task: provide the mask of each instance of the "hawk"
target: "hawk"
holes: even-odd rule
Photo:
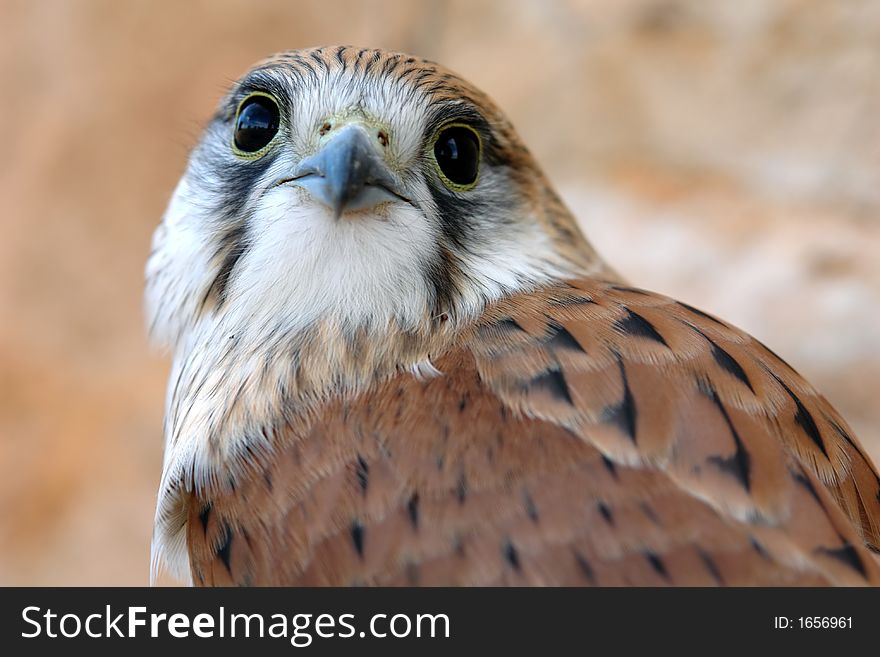
[[[627,284],[591,247],[505,116],[484,93],[440,65],[415,57],[382,50],[334,47],[282,53],[258,64],[229,90],[194,150],[155,236],[147,267],[146,297],[151,336],[174,350],[165,419],[165,450],[153,539],[153,571],[164,567],[196,585],[799,585],[880,583],[880,479],[843,417],[781,358],[740,329],[684,303]]]

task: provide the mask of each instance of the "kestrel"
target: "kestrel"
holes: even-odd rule
[[[146,299],[152,336],[174,349],[165,423],[165,455],[154,531],[153,562],[198,585],[226,584],[265,585],[613,585],[880,584],[880,479],[846,422],[802,377],[760,342],[722,320],[670,298],[628,285],[595,253],[504,115],[485,94],[436,63],[391,51],[337,47],[287,52],[260,63],[230,89],[196,147],[155,236],[147,271]]]

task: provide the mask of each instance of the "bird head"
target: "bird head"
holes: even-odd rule
[[[384,331],[391,325],[409,332],[429,331],[443,321],[455,326],[474,318],[492,299],[555,277],[588,271],[602,266],[505,117],[485,94],[437,64],[399,53],[340,47],[288,52],[259,63],[231,87],[195,148],[156,235],[147,271],[147,301],[152,333],[159,342],[176,344],[203,322],[225,322],[226,333],[294,334],[324,322],[349,331]]]

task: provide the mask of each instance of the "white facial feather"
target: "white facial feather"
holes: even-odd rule
[[[297,187],[279,186],[267,193],[254,214],[248,229],[251,246],[238,264],[236,274],[227,291],[228,315],[237,314],[242,330],[252,334],[277,329],[291,333],[304,329],[317,320],[332,317],[342,325],[353,327],[366,325],[382,328],[393,316],[406,328],[414,329],[422,322],[429,301],[423,273],[423,263],[433,256],[438,237],[432,227],[414,207],[402,203],[386,204],[375,209],[335,220],[329,210],[310,203],[305,191]]]

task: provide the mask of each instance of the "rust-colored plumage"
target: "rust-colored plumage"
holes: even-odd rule
[[[880,480],[843,420],[807,383],[761,344],[717,319],[658,295],[594,281],[571,281],[505,300],[489,309],[472,331],[435,363],[443,375],[423,382],[402,374],[351,401],[329,403],[306,429],[287,435],[279,452],[236,485],[208,499],[190,498],[188,532],[194,581],[200,584],[496,584],[700,585],[880,583],[880,566],[868,546],[880,546]]]
[[[880,584],[880,478],[842,417],[783,360],[745,333],[690,306],[627,285],[594,252],[506,119],[482,93],[438,65],[397,53],[341,47],[289,53],[260,64],[233,89],[209,127],[159,230],[147,275],[153,332],[175,346],[175,365],[169,390],[165,461],[156,526],[156,561],[182,565],[196,585],[839,585]],[[254,155],[228,152],[242,104],[253,92],[277,104],[277,135]],[[345,200],[315,186],[331,175],[319,167],[301,190],[301,162],[327,162],[327,152],[356,142],[352,157],[377,175],[360,188],[345,177]],[[480,174],[460,185],[442,175],[437,143],[446,126],[469,129]],[[394,192],[380,203],[343,206],[379,179]]]

